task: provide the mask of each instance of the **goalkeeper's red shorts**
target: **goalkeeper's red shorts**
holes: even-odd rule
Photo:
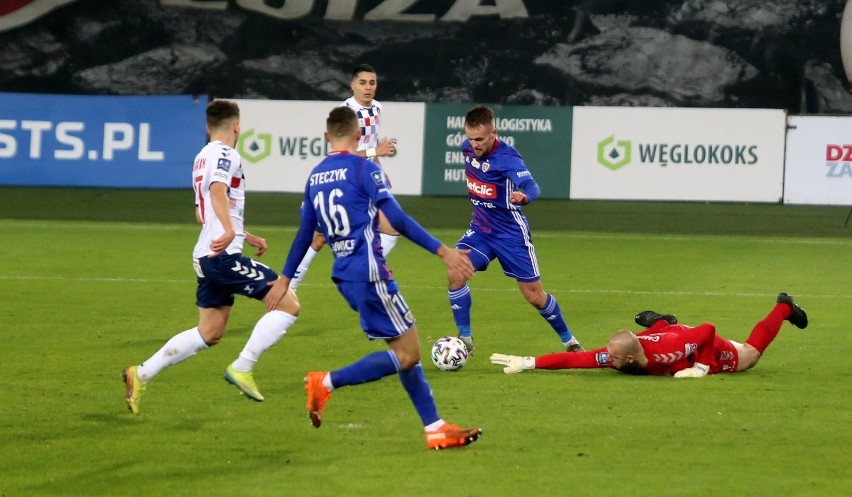
[[[710,374],[725,373],[733,373],[737,372],[738,360],[738,353],[734,345],[729,340],[716,335],[714,341],[714,358],[709,371]]]

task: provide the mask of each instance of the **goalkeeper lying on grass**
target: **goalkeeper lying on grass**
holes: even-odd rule
[[[581,369],[610,367],[629,374],[656,375],[672,375],[677,378],[695,378],[718,373],[733,373],[747,370],[755,366],[763,353],[776,336],[785,320],[800,329],[807,328],[808,320],[806,312],[794,302],[792,296],[782,293],[777,296],[776,304],[770,313],[755,325],[745,344],[717,336],[714,324],[705,323],[695,327],[677,324],[675,315],[663,315],[647,310],[635,316],[635,322],[647,329],[635,335],[628,330],[620,330],[610,339],[606,347],[586,352],[567,352],[550,354],[536,357],[507,355],[496,353],[491,356],[491,362],[502,366],[505,373],[510,374],[532,369]]]

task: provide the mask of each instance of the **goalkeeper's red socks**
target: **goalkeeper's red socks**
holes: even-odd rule
[[[754,347],[762,355],[777,335],[784,321],[789,317],[791,310],[789,305],[782,303],[778,303],[769,314],[762,320],[757,323],[746,341],[746,343]]]

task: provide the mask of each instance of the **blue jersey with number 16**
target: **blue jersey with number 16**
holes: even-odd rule
[[[389,279],[391,275],[387,267],[382,251],[376,204],[382,199],[394,197],[385,183],[383,173],[378,165],[359,156],[345,152],[333,152],[313,169],[307,181],[302,209],[302,222],[313,226],[318,225],[335,257],[331,278],[342,281],[376,281]]]

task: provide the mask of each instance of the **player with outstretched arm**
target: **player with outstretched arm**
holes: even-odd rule
[[[347,107],[338,107],[331,111],[327,119],[326,137],[332,146],[328,156],[312,170],[306,185],[299,229],[291,246],[280,280],[273,287],[268,297],[267,308],[274,308],[277,300],[289,294],[289,283],[309,246],[318,223],[335,257],[331,277],[347,304],[360,315],[360,323],[368,338],[385,340],[390,350],[372,353],[349,365],[331,372],[315,371],[306,375],[307,409],[313,426],[320,428],[324,407],[335,389],[378,380],[389,375],[398,375],[423,424],[428,448],[437,449],[465,446],[477,440],[482,430],[478,428],[463,428],[446,422],[439,416],[430,386],[425,377],[420,359],[420,345],[414,317],[386,264],[380,240],[378,213],[380,208],[397,230],[418,245],[441,258],[450,273],[466,277],[473,275],[473,268],[465,251],[446,247],[403,211],[386,185],[383,172],[378,165],[354,153],[361,135],[354,111]]]
[[[744,344],[718,336],[714,324],[705,323],[695,327],[678,324],[675,316],[646,311],[635,316],[635,322],[647,329],[635,335],[628,330],[619,330],[609,341],[606,347],[582,353],[559,353],[533,357],[525,357],[495,353],[491,357],[491,362],[504,367],[504,372],[510,374],[532,369],[574,369],[611,368],[630,374],[673,376],[677,378],[693,378],[720,373],[737,373],[753,368],[779,332],[785,320],[802,330],[808,326],[808,314],[786,293],[779,293],[772,311],[755,325]]]

